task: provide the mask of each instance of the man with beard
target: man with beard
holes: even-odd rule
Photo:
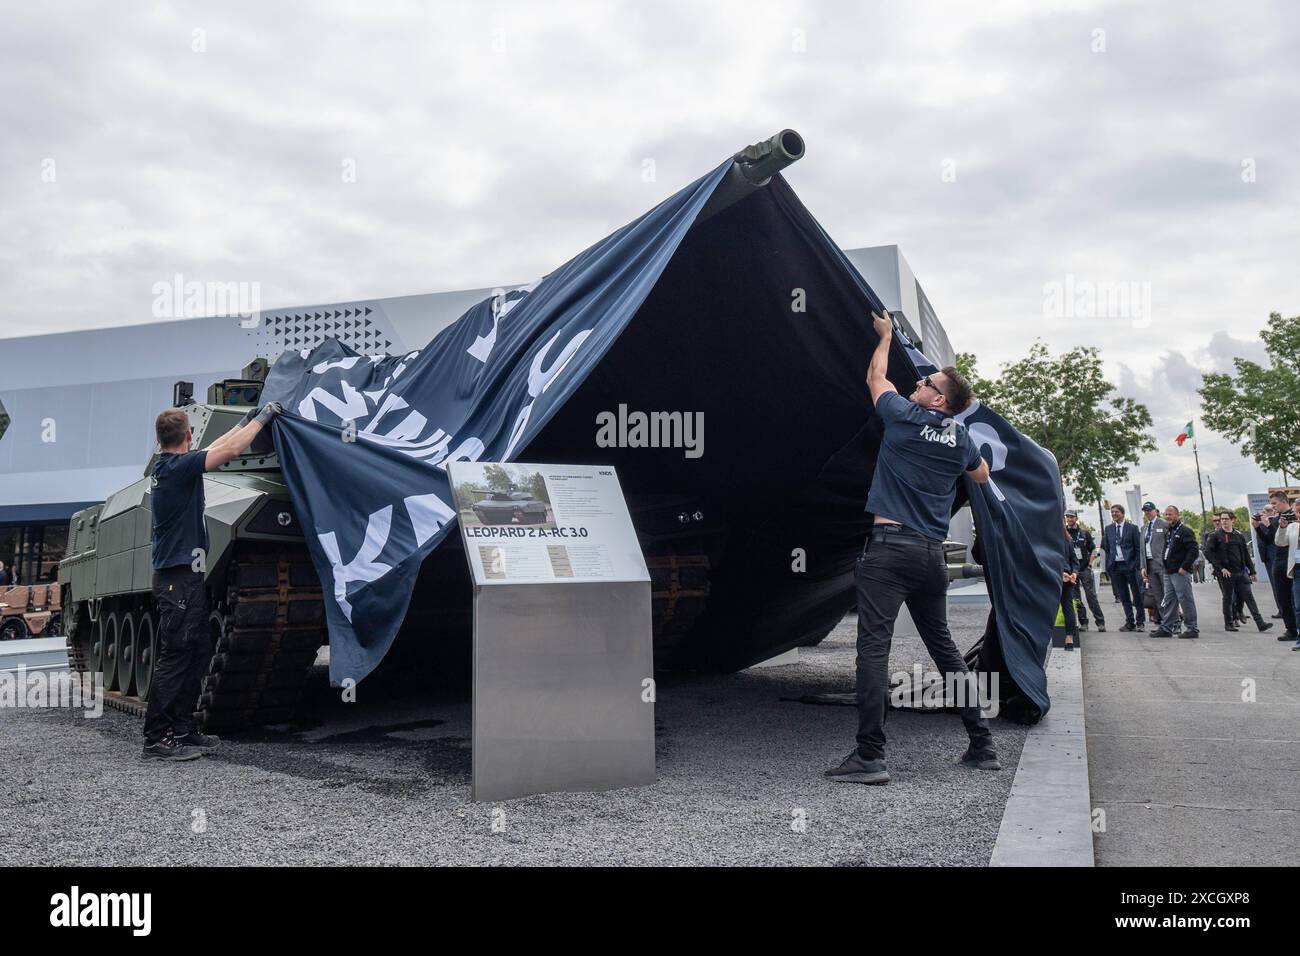
[[[875,519],[857,566],[858,633],[856,695],[859,708],[857,747],[825,775],[838,782],[886,785],[891,779],[885,763],[885,722],[889,705],[889,655],[895,621],[904,602],[925,644],[948,685],[951,675],[957,678],[958,711],[971,741],[960,762],[983,771],[1001,769],[991,735],[967,668],[946,626],[948,578],[943,546],[959,479],[965,474],[978,484],[988,481],[989,470],[965,427],[953,418],[968,407],[973,397],[970,385],[953,366],[918,380],[910,397],[902,397],[886,377],[893,327],[887,315],[872,317],[878,342],[870,361],[867,380],[876,413],[885,427],[882,443],[866,506]]]
[[[1192,588],[1191,570],[1200,552],[1194,531],[1181,522],[1180,510],[1171,504],[1165,509],[1164,516],[1166,527],[1163,561],[1165,573],[1165,597],[1161,609],[1161,622],[1159,627],[1149,633],[1152,638],[1171,638],[1177,633],[1180,638],[1194,639],[1199,637],[1197,614]],[[1181,632],[1177,613],[1182,609]]]

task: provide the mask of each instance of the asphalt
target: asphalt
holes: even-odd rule
[[[854,619],[851,614],[820,647],[801,650],[795,662],[728,675],[661,680],[657,708],[657,784],[605,793],[549,794],[494,805],[470,801],[469,703],[466,698],[369,694],[363,681],[356,703],[343,704],[316,671],[298,724],[228,738],[218,754],[193,763],[165,765],[140,761],[139,720],[111,710],[92,720],[64,709],[0,709],[0,852],[8,865],[100,864],[197,865],[264,864],[698,864],[985,865],[990,859],[1026,731],[1001,719],[992,722],[1005,770],[982,773],[957,764],[965,739],[957,717],[940,713],[894,713],[889,721],[891,786],[873,787],[827,782],[820,774],[853,747],[854,709],[783,702],[781,698],[852,690]],[[987,605],[953,605],[950,616],[959,646],[968,647],[981,633]],[[895,670],[931,664],[918,638],[898,636],[890,660]]]
[[[1094,846],[1098,865],[1295,865],[1300,862],[1300,654],[1275,638],[1283,626],[1279,618],[1271,631],[1259,634],[1253,621],[1234,634],[1224,630],[1218,586],[1211,582],[1193,586],[1202,635],[1197,640],[1153,639],[1142,633],[1119,633],[1113,629],[1123,620],[1118,606],[1104,605],[1110,628],[1106,634],[1085,633],[1082,651],[1087,744],[1094,817]],[[1265,616],[1277,610],[1267,586],[1256,585],[1255,594]]]

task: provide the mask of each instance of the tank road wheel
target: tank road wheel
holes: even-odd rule
[[[0,624],[0,641],[15,640],[26,638],[28,634],[26,626],[22,618],[14,616],[6,619]]]
[[[102,631],[102,662],[105,690],[118,690],[117,678],[119,651],[119,638],[120,632],[118,615],[115,611],[104,616],[101,611]]]
[[[137,695],[142,701],[147,700],[152,682],[157,640],[152,614],[147,610],[142,610],[138,616],[135,629],[134,679]]]
[[[94,622],[86,621],[90,631],[89,651],[87,660],[89,672],[103,675],[103,661],[104,633],[105,617],[101,614]]]
[[[134,663],[136,655],[136,618],[133,612],[123,611],[119,619],[119,627],[117,665],[117,689],[127,696],[132,693],[134,684]]]

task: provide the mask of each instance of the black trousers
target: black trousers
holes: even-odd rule
[[[902,605],[906,605],[927,649],[947,684],[949,674],[962,675],[969,673],[947,627],[947,598],[948,580],[942,542],[927,539],[906,529],[876,529],[871,532],[856,571],[858,618],[856,693],[859,711],[858,752],[866,759],[884,759],[885,747],[884,727],[889,707],[889,658],[895,621]],[[972,743],[980,748],[992,747],[992,736],[976,701],[958,709]]]
[[[203,677],[207,673],[213,651],[207,625],[208,611],[204,575],[191,569],[188,564],[154,571],[153,577],[153,597],[159,618],[157,654],[143,731],[146,742],[154,742],[169,733],[182,737],[198,728],[193,714],[197,706]]]
[[[1061,607],[1066,633],[1070,635],[1078,635],[1079,629],[1074,603],[1078,600],[1077,589],[1074,583],[1062,581]]]
[[[1292,601],[1288,599],[1291,593],[1291,581],[1286,575],[1285,559],[1282,563],[1273,563],[1270,568],[1270,574],[1283,618],[1287,635],[1297,636],[1295,608]]]
[[[1264,622],[1253,593],[1248,573],[1243,569],[1226,578],[1217,572],[1215,576],[1222,591],[1222,606],[1225,623],[1230,625],[1235,623],[1235,619],[1243,605],[1248,607],[1257,625],[1261,626]]]
[[[1135,626],[1134,609],[1136,608],[1136,625],[1140,626],[1145,618],[1143,603],[1143,589],[1139,570],[1127,568],[1117,568],[1112,565],[1109,573],[1118,590],[1125,616],[1126,625]]]
[[[1104,617],[1097,594],[1095,573],[1091,568],[1078,571],[1078,581],[1075,585],[1074,603],[1076,608],[1076,614],[1080,624],[1086,626],[1088,622],[1087,610],[1091,610],[1096,623],[1100,627],[1105,627]],[[1087,601],[1087,609],[1084,604],[1085,596]]]

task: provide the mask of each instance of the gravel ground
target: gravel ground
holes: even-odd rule
[[[801,650],[798,662],[721,676],[660,680],[657,710],[657,785],[597,794],[550,794],[490,805],[469,800],[470,749],[468,700],[410,696],[367,702],[364,682],[357,703],[341,704],[317,671],[299,724],[228,738],[219,754],[186,764],[166,765],[139,760],[140,721],[113,710],[94,720],[62,710],[0,709],[0,852],[8,865],[103,864],[181,865],[284,864],[740,864],[985,865],[990,857],[1026,730],[1000,719],[992,723],[1004,766],[1002,773],[974,772],[956,763],[966,741],[954,715],[895,713],[889,719],[891,786],[871,787],[825,782],[820,773],[851,749],[856,720],[853,708],[785,703],[778,698],[852,689],[855,619],[850,615],[820,647]],[[986,607],[955,605],[949,610],[958,645],[969,646],[982,630]],[[919,639],[895,639],[890,670],[931,665]]]

